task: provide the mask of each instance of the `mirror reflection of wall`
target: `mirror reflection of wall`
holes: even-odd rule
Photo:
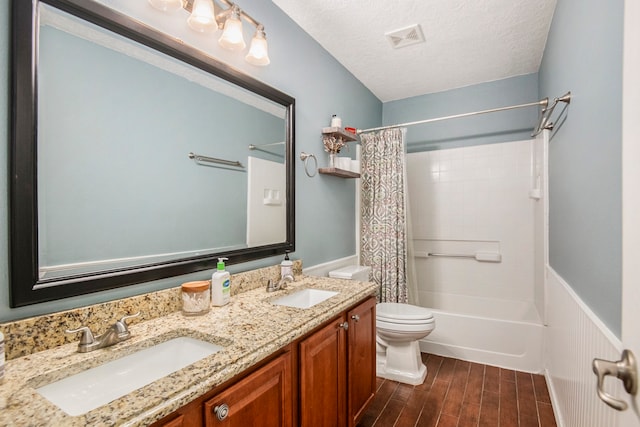
[[[286,224],[279,219],[285,216],[285,199],[286,190],[285,169],[282,163],[249,156],[248,164],[247,231],[247,245],[254,246],[268,244],[275,241],[283,241],[286,237]]]
[[[78,272],[101,270],[246,247],[248,239],[247,206],[248,194],[247,169],[194,161],[188,158],[189,152],[248,164],[248,155],[280,164],[281,182],[285,181],[284,144],[249,151],[249,144],[260,146],[285,139],[285,108],[178,61],[41,4],[43,14],[41,19],[38,73],[38,213],[40,278],[59,277]],[[272,235],[274,240],[249,242],[256,245],[282,242],[287,237],[281,234]],[[286,214],[284,208],[276,216],[285,230]]]

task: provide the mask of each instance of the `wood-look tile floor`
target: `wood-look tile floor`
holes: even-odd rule
[[[412,386],[379,378],[377,382],[377,393],[357,427],[407,427],[411,426],[452,427],[555,427],[556,424],[544,376],[526,373],[423,353],[422,358],[427,368],[427,377],[422,385]]]

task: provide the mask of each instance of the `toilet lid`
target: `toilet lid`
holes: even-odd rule
[[[376,317],[381,320],[392,322],[402,323],[427,322],[433,320],[433,315],[428,309],[408,304],[394,303],[380,303],[376,305]]]

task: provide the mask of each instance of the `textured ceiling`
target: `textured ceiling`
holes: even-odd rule
[[[555,6],[555,0],[271,0],[279,7],[328,51],[380,99],[384,102],[537,72],[539,68]],[[420,25],[426,42],[395,49],[384,34],[416,24]]]

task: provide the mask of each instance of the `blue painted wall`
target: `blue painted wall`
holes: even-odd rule
[[[539,74],[541,96],[558,96],[568,90],[572,90],[572,101],[563,124],[557,129],[550,142],[549,176],[550,194],[550,264],[613,332],[620,336],[621,326],[621,146],[623,11],[623,0],[602,1],[598,0],[559,0],[557,5]]]
[[[340,114],[345,126],[364,128],[381,125],[382,103],[343,67],[271,2],[262,0],[243,0],[242,7],[264,24],[269,42],[271,65],[263,68],[254,67],[244,61],[244,53],[227,52],[217,47],[214,38],[211,43],[213,56],[296,98],[296,251],[293,258],[303,259],[306,265],[312,265],[355,254],[354,232],[355,222],[355,181],[319,175],[313,178],[307,178],[298,157],[301,151],[313,153],[318,157],[320,166],[326,165],[327,157],[323,150],[320,134],[322,127],[328,126],[331,114]],[[178,285],[184,281],[207,277],[212,272],[206,272],[163,280],[100,293],[16,309],[9,309],[7,179],[7,147],[4,142],[0,151],[0,191],[6,202],[0,204],[0,322],[110,300]],[[0,81],[9,82],[9,0],[1,0],[0,5]],[[0,140],[9,141],[8,122],[9,85],[0,86]],[[232,272],[245,270],[280,263],[279,257],[229,267]],[[250,30],[246,25],[245,36],[249,40]]]
[[[389,102],[383,104],[383,124],[388,125],[422,120],[533,102],[538,101],[538,77],[535,73],[476,85]],[[488,114],[412,126],[408,129],[407,136],[408,151],[412,152],[527,139],[536,123],[539,108],[535,106]]]

